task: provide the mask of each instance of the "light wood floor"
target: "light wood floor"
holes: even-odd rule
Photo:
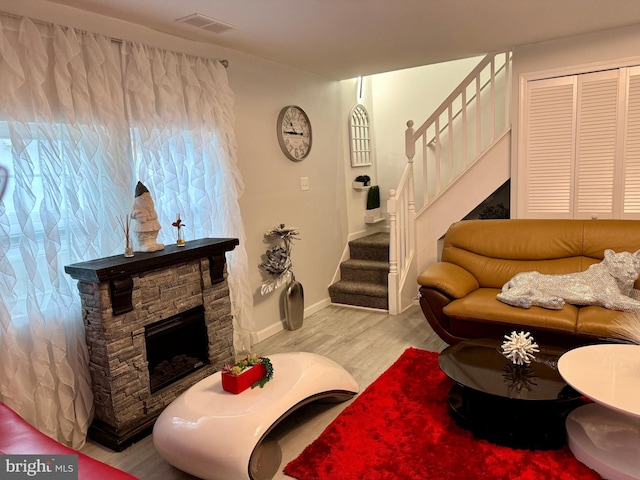
[[[265,356],[276,353],[295,351],[303,351],[315,353],[328,357],[345,367],[357,381],[362,391],[384,371],[409,347],[440,352],[446,345],[432,331],[418,307],[413,307],[400,315],[394,316],[375,311],[345,307],[329,306],[304,320],[304,325],[296,331],[283,331],[256,345],[254,349],[256,354]],[[288,462],[297,457],[304,448],[319,436],[326,427],[350,402],[330,405],[308,405],[293,413],[270,433],[270,439],[278,442],[282,451],[281,470],[273,479],[291,479],[280,472]],[[174,468],[163,460],[156,451],[150,435],[121,452],[114,452],[89,440],[81,452],[128,472],[142,480],[184,480],[196,478]]]

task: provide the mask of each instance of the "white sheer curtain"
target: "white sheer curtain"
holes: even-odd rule
[[[120,244],[114,220],[104,212],[120,212],[124,205],[120,202],[130,190],[130,167],[114,160],[127,158],[127,131],[123,129],[122,89],[113,81],[120,64],[109,39],[86,35],[77,36],[72,30],[38,26],[31,21],[0,17],[2,31],[0,37],[0,91],[4,146],[10,151],[10,182],[0,210],[0,398],[46,434],[76,447],[82,444],[91,418],[93,402],[78,294],[73,282],[64,271],[65,264],[115,253]]]
[[[166,243],[175,243],[177,232],[170,227],[179,213],[184,224],[185,240],[205,237],[240,238],[240,244],[228,257],[229,284],[234,320],[234,344],[237,352],[249,353],[253,342],[252,301],[248,279],[248,262],[244,242],[245,235],[238,200],[244,187],[237,165],[233,110],[234,96],[228,85],[225,68],[220,62],[125,42],[122,47],[125,97],[132,137],[133,155],[137,177],[149,190],[154,200],[160,222],[163,227],[160,238]]]
[[[145,181],[154,199],[166,231],[178,212],[183,216],[192,236],[224,236],[240,238],[240,246],[229,256],[230,286],[237,328],[236,349],[250,349],[252,326],[244,236],[237,200],[243,188],[235,163],[232,106],[233,99],[224,71],[218,63],[124,43],[118,44],[102,36],[0,15],[0,162],[10,168],[9,185],[0,206],[0,398],[43,432],[78,449],[84,442],[92,414],[92,396],[78,291],[64,269],[66,264],[123,253],[123,237],[116,218],[130,211],[136,180]],[[165,231],[168,242],[176,233]],[[166,69],[164,78],[156,73]]]

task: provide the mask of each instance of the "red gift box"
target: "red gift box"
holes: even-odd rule
[[[248,368],[239,375],[233,375],[223,371],[222,374],[222,385],[224,390],[236,394],[240,393],[248,388],[266,376],[266,369],[262,362]]]

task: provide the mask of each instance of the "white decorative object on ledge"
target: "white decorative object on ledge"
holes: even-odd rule
[[[364,182],[354,181],[352,183],[352,188],[356,190],[364,190],[369,188],[369,186],[367,184],[366,186]]]
[[[529,332],[519,332],[514,331],[509,335],[504,335],[505,340],[502,345],[503,354],[515,364],[520,365],[529,364],[535,357],[535,353],[539,352],[539,348],[537,344]]]
[[[383,221],[385,219],[382,215],[382,213],[381,208],[376,208],[374,209],[366,210],[366,213],[364,219],[367,224],[377,223]]]

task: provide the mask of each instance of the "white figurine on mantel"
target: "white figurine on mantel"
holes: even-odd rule
[[[529,332],[519,332],[514,331],[509,335],[504,335],[505,340],[502,345],[503,354],[516,365],[520,365],[529,364],[535,357],[535,353],[539,352],[538,345],[534,341]]]
[[[136,185],[134,202],[132,207],[131,218],[135,220],[133,229],[137,242],[137,246],[136,251],[143,252],[152,252],[162,250],[165,246],[156,241],[161,226],[158,219],[153,200],[147,188],[139,181]]]

